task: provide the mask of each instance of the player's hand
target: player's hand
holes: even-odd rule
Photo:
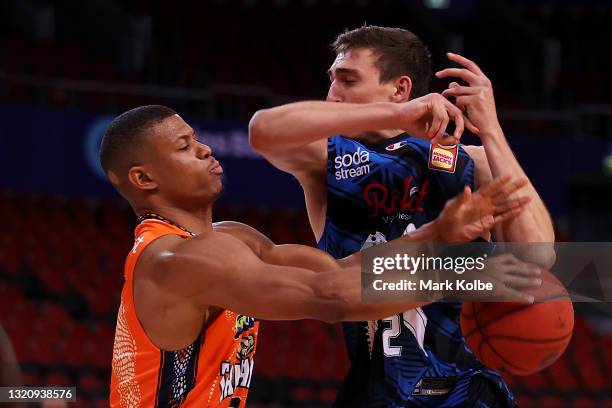
[[[461,278],[472,281],[477,279],[484,283],[491,283],[492,290],[488,291],[464,291],[459,294],[462,300],[479,301],[491,301],[534,302],[534,296],[528,294],[523,291],[524,289],[535,288],[539,287],[543,281],[538,277],[541,275],[541,269],[535,265],[523,262],[510,253],[488,257],[484,262],[485,267],[482,271],[472,270],[465,273]]]
[[[440,236],[444,238],[446,242],[469,242],[483,235],[496,225],[507,221],[518,216],[530,201],[531,197],[510,198],[520,189],[528,184],[527,179],[513,180],[509,174],[496,179],[473,194],[467,185],[463,192],[448,202],[438,217],[434,222],[438,229]]]
[[[433,143],[437,143],[443,145],[451,145],[458,144],[465,127],[467,123],[469,128],[474,128],[469,119],[465,118],[460,109],[439,93],[431,93],[424,96],[400,104],[399,127],[411,135],[425,139]],[[451,119],[455,124],[455,132],[451,135],[447,135],[445,131]]]
[[[469,84],[469,86],[462,86],[456,82],[451,82],[448,88],[441,93],[448,98],[455,97],[455,105],[470,119],[466,121],[466,127],[472,132],[480,136],[488,135],[500,128],[500,126],[497,116],[495,103],[491,81],[474,62],[460,55],[452,53],[446,54],[450,60],[462,66],[464,68],[449,68],[436,72],[436,77],[441,78],[453,77],[461,79]]]

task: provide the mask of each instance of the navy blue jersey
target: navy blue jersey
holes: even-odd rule
[[[436,218],[447,201],[462,191],[465,185],[473,186],[474,164],[468,154],[460,147],[451,152],[437,151],[428,142],[403,134],[370,146],[341,136],[331,137],[328,141],[327,184],[327,209],[325,229],[317,246],[337,258],[342,258],[367,247],[393,240]],[[485,368],[472,354],[464,341],[459,324],[460,303],[435,303],[378,321],[342,323],[351,366],[336,403],[340,407],[403,407],[407,406],[438,407],[451,407],[466,401],[471,377],[480,374],[496,384],[508,405],[513,405],[513,397],[498,374]]]

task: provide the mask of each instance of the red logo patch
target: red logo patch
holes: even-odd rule
[[[457,156],[458,152],[458,146],[456,145],[451,146],[431,145],[429,153],[428,168],[434,170],[446,171],[447,172],[454,173],[456,169]]]

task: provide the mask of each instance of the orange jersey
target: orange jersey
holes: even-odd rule
[[[225,310],[206,328],[190,346],[178,351],[159,350],[147,336],[137,317],[133,297],[134,268],[141,253],[155,239],[168,234],[176,234],[189,239],[189,234],[174,226],[158,220],[145,220],[137,226],[135,243],[127,258],[124,271],[125,279],[117,321],[113,352],[110,403],[111,407],[245,407],[254,366],[253,357],[255,352],[259,323],[253,318]]]

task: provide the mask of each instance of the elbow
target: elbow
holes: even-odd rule
[[[553,242],[549,244],[543,244],[544,248],[540,250],[539,258],[537,264],[541,265],[544,269],[550,270],[556,262],[556,253]]]
[[[555,240],[555,235],[551,224],[550,230],[542,234],[529,246],[528,255],[531,259],[528,261],[535,263],[548,270],[553,267],[556,261]]]
[[[532,263],[538,265],[543,268],[549,270],[556,263],[556,254],[554,246],[554,243],[542,242],[527,243],[519,247],[519,258],[526,262]]]
[[[269,128],[270,128],[267,110],[259,110],[254,114],[249,123],[248,132],[250,145],[255,151],[262,152],[271,146],[271,140]]]
[[[551,247],[550,252],[546,261],[544,265],[545,268],[549,270],[553,267],[556,261],[556,253],[554,247]]]

